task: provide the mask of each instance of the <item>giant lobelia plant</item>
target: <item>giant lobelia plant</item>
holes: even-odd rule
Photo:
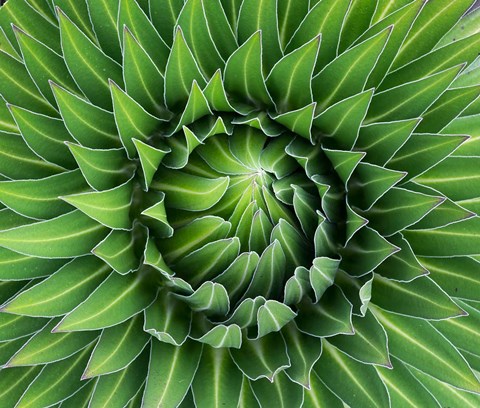
[[[0,304],[0,406],[4,408],[79,407],[391,407],[480,407],[480,220],[476,214],[480,208],[480,12],[465,15],[473,0],[316,0],[10,0],[0,10]]]

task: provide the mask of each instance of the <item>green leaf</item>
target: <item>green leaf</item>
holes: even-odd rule
[[[149,1],[150,15],[151,20],[156,29],[164,41],[170,47],[173,41],[174,26],[182,8],[184,5],[184,0],[169,0],[164,2]]]
[[[152,341],[150,360],[145,391],[143,397],[143,406],[162,406],[168,407],[178,406],[185,397],[195,376],[202,352],[202,343],[190,340],[180,347],[173,346],[162,342],[156,341]]]
[[[372,302],[386,310],[408,316],[417,317],[424,319],[447,319],[454,317],[465,315],[464,311],[433,281],[429,277],[425,276],[415,279],[410,282],[398,282],[375,275],[372,290]]]
[[[313,78],[312,84],[314,99],[318,104],[317,110],[321,112],[328,107],[336,103],[363,91],[365,87],[367,80],[387,41],[391,32],[391,26],[378,34],[351,48],[328,64],[320,73]]]
[[[260,296],[253,298],[247,298],[241,302],[231,315],[231,316],[225,323],[238,325],[241,329],[248,327],[254,326],[257,322],[257,318],[258,310],[266,301],[265,297]]]
[[[224,272],[214,278],[213,281],[219,283],[225,287],[232,302],[238,298],[245,290],[248,286],[255,270],[258,264],[259,258],[258,254],[255,252],[247,252],[239,255]]]
[[[92,41],[96,41],[95,33],[92,29],[92,26],[90,20],[88,6],[86,3],[80,3],[80,4],[73,0],[50,0],[54,8],[57,7],[63,10],[64,13],[70,16],[71,20],[79,27],[81,31],[89,37]]]
[[[7,384],[0,392],[0,402],[7,406],[14,406],[16,404],[27,388],[38,374],[41,369],[40,365],[31,367],[20,367],[7,370],[0,370],[0,380],[3,384]]]
[[[79,256],[84,255],[89,253],[94,245],[106,236],[107,229],[79,211],[76,210],[52,219],[18,227],[13,229],[0,231],[0,246],[28,255],[49,258],[62,258]]]
[[[179,298],[189,305],[192,310],[196,312],[203,312],[207,315],[211,314],[216,315],[225,315],[228,313],[230,305],[228,295],[224,287],[220,284],[207,281],[202,284],[195,292],[188,296],[177,295]]]
[[[83,385],[79,380],[84,365],[92,347],[87,347],[85,350],[70,358],[46,365],[39,374],[32,382],[26,391],[18,402],[16,406],[24,408],[40,406],[50,406],[67,398],[76,392]]]
[[[226,64],[224,76],[224,86],[229,95],[237,98],[244,103],[255,104],[262,106],[270,106],[272,102],[267,89],[263,75],[261,55],[262,57],[261,32],[256,31],[230,56]]]
[[[161,120],[151,115],[139,104],[112,81],[109,81],[113,104],[113,110],[119,136],[129,158],[133,158],[136,153],[133,137],[145,142],[159,126],[161,124]]]
[[[242,383],[242,374],[238,369],[232,360],[226,348],[216,349],[209,347],[204,347],[199,366],[192,384],[192,388],[195,404],[199,406],[218,408],[230,405],[236,407],[239,401]]]
[[[423,372],[432,376],[455,387],[478,393],[480,384],[463,358],[454,346],[434,328],[429,322],[419,319],[392,314],[375,308],[374,313],[386,330],[389,341],[390,353],[405,363],[419,369]]]
[[[467,138],[467,136],[427,134],[413,134],[408,140],[386,164],[393,169],[407,171],[406,180],[417,177],[455,151]],[[414,179],[420,181],[422,177]],[[462,166],[470,161],[465,161]]]
[[[111,3],[107,0],[86,0],[91,22],[98,42],[102,50],[119,63],[122,59],[122,53],[117,30],[117,21],[119,2]]]
[[[78,89],[66,66],[62,57],[46,46],[14,25],[13,28],[20,46],[23,58],[28,71],[41,92],[50,103],[55,106],[55,101],[49,83],[49,79],[58,83],[62,83],[65,87],[77,93]],[[48,64],[44,63],[48,60]]]
[[[358,138],[355,144],[355,148],[367,154],[366,161],[379,166],[384,166],[388,161],[404,144],[410,137],[415,128],[419,125],[420,119],[412,119],[408,120],[372,124],[367,126],[361,126]]]
[[[142,386],[145,380],[147,374],[149,354],[148,350],[144,350],[142,354],[138,357],[124,369],[115,373],[101,376],[96,383],[94,391],[90,401],[90,406],[95,407],[124,407],[136,394]]]
[[[204,1],[196,0],[188,0],[177,18],[176,24],[181,27],[187,44],[191,50],[200,68],[208,79],[210,78],[218,68],[223,68],[225,62],[222,58],[215,44],[214,37],[210,32],[207,22],[207,12]],[[216,10],[217,15],[221,16],[221,10]],[[218,8],[218,2],[212,1],[209,3],[217,3]],[[229,30],[226,31],[228,36]],[[233,49],[237,48],[234,45]]]
[[[349,182],[348,189],[349,189],[351,202],[363,210],[368,210],[395,185],[408,174],[405,172],[397,171],[367,163],[360,163],[356,168]]]
[[[280,0],[278,3],[278,20],[280,44],[283,51],[287,44],[291,39],[296,30],[309,11],[309,0],[303,0],[299,1],[291,0]]]
[[[75,144],[66,143],[75,159],[86,181],[94,190],[107,190],[112,189],[126,182],[133,175],[134,167],[129,163],[123,148],[113,149],[92,149]]]
[[[430,51],[444,35],[446,31],[450,29],[468,9],[472,5],[472,0],[461,0],[456,2],[452,2],[445,4],[438,2],[429,2],[422,9],[418,17],[415,21],[394,61],[392,69],[400,67]]]
[[[334,104],[314,118],[314,125],[321,133],[325,137],[324,141],[332,145],[334,149],[351,150],[356,141],[360,127],[367,113],[373,94],[373,90],[368,90]]]
[[[313,101],[312,96],[311,81],[316,60],[320,45],[320,36],[318,36],[303,46],[293,51],[277,62],[269,74],[266,80],[266,84],[270,94],[276,106],[277,112],[286,112],[304,107]]]
[[[323,150],[328,158],[331,162],[335,171],[345,185],[347,184],[353,172],[359,163],[365,156],[365,152],[356,152],[340,150],[333,150],[325,148]]]
[[[209,216],[195,218],[195,220],[180,228],[176,229],[175,233],[171,238],[161,240],[158,244],[159,249],[167,262],[172,263],[209,243],[226,237],[231,227],[230,223],[219,217]]]
[[[480,301],[480,283],[477,278],[480,268],[480,262],[474,259],[462,256],[464,257],[444,258],[419,258],[420,262],[430,273],[430,278],[443,288],[449,295],[464,299],[476,301]]]
[[[92,103],[105,109],[110,109],[112,105],[108,83],[109,78],[118,83],[123,83],[121,66],[101,51],[61,10],[57,8],[64,59],[71,74],[78,86],[86,95],[90,99]]]
[[[315,210],[316,197],[310,194],[301,187],[295,184],[291,184],[293,192],[292,204],[294,208],[294,211],[301,225],[302,229],[306,236],[310,239],[314,237],[316,228],[318,221],[318,216]],[[275,182],[273,185],[275,191]]]
[[[158,202],[152,206],[148,208],[141,213],[145,218],[145,223],[148,228],[149,224],[157,237],[167,238],[173,235],[174,231],[168,221],[164,201],[164,194],[159,192],[158,198]]]
[[[457,304],[469,315],[459,318],[449,319],[436,322],[432,322],[433,326],[452,342],[456,347],[477,355],[480,348],[480,340],[477,334],[477,328],[480,322],[480,311],[469,304],[458,299],[456,299]]]
[[[165,99],[167,106],[170,110],[174,110],[184,107],[188,99],[193,81],[196,81],[202,89],[206,85],[206,81],[201,72],[194,57],[185,40],[182,29],[179,26],[176,30],[174,43],[167,64],[165,72]]]
[[[144,275],[140,274],[127,275],[123,276],[113,272],[88,298],[87,300],[78,306],[64,317],[60,323],[55,327],[55,331],[75,331],[94,330],[111,326],[122,322],[142,311],[156,299],[156,292],[148,283]]]
[[[208,102],[209,106],[215,111],[233,112],[234,110],[229,101],[228,100],[224,87],[224,83],[222,77],[221,71],[219,68],[215,73],[207,84],[203,91],[203,93]]]
[[[313,366],[320,357],[322,350],[322,343],[320,339],[307,335],[299,331],[297,327],[294,323],[290,323],[282,329],[282,334],[285,340],[287,347],[287,352],[289,356],[291,365],[284,371],[290,380],[299,384],[307,389],[311,389],[311,377],[313,376],[312,371]]]
[[[101,259],[117,272],[121,274],[127,274],[138,269],[140,265],[140,261],[138,258],[136,253],[134,232],[119,230],[121,231],[114,230],[102,241],[94,248],[92,249],[92,253]]]
[[[345,334],[349,335],[353,334],[353,328],[351,320],[352,310],[352,304],[348,301],[343,292],[338,286],[333,285],[325,292],[320,301],[314,304],[309,300],[304,300],[299,306],[298,316],[295,320],[300,331],[309,335],[317,337],[328,337],[339,334]]]
[[[379,232],[384,236],[390,236],[404,229],[420,220],[433,209],[444,201],[444,197],[434,197],[404,189],[394,187],[388,191],[366,212],[362,214],[370,221],[369,226]],[[388,222],[385,221],[388,216]]]
[[[302,108],[279,115],[272,118],[277,122],[283,125],[296,134],[303,137],[311,142],[313,140],[311,132],[314,118],[314,113],[316,108],[316,104],[315,102]]]
[[[164,192],[166,196],[166,206],[171,208],[182,209],[190,211],[201,211],[209,209],[219,201],[225,193],[229,184],[229,177],[220,177],[216,179],[209,179],[188,174],[184,172],[165,170],[162,169],[154,180],[151,185],[152,189]],[[175,177],[175,185],[170,184],[171,177]]]
[[[2,310],[12,313],[42,317],[46,316],[50,317],[63,315],[71,310],[77,305],[85,300],[89,295],[107,276],[110,268],[98,259],[92,256],[86,256],[77,258],[68,263],[46,279],[18,295],[18,296],[4,306]],[[72,285],[72,276],[76,276],[76,284]]]
[[[163,98],[164,78],[150,57],[139,43],[134,37],[130,30],[125,26],[123,33],[124,44],[123,61],[123,72],[126,91],[131,97],[142,105],[149,113],[154,114],[162,113],[164,101]]]
[[[478,197],[473,191],[480,189],[480,175],[478,175],[478,167],[480,162],[480,158],[476,157],[448,157],[440,163],[415,179],[415,181],[438,190],[450,198],[455,201],[466,200]]]
[[[71,211],[72,207],[58,198],[60,194],[78,193],[78,192],[86,189],[86,184],[79,170],[75,170],[67,172],[41,179],[33,180],[24,180],[0,181],[0,201],[10,208],[25,216],[40,219],[46,219],[55,217],[65,213]]]
[[[340,250],[340,255],[343,257],[339,267],[351,275],[357,277],[363,276],[372,271],[382,263],[387,258],[400,250],[400,249],[388,241],[376,231],[368,227],[361,228],[344,248]]]
[[[356,39],[369,28],[378,3],[378,1],[361,0],[357,0],[352,2],[345,15],[342,27],[341,34],[339,37],[338,53],[344,52],[346,48],[350,48]]]
[[[89,192],[60,197],[61,199],[74,206],[91,218],[110,228],[128,230],[132,228],[132,221],[129,214],[132,200],[133,182],[129,181],[128,182],[109,190]]]
[[[387,43],[369,77],[367,83],[367,88],[379,86],[392,65],[393,61],[405,38],[423,5],[423,3],[419,1],[404,0],[392,2],[385,0],[378,1],[374,17],[372,21],[372,26],[356,39],[356,44],[388,27],[393,25],[392,32]],[[382,11],[386,13],[388,8],[393,8],[392,13],[388,15],[384,14],[381,18],[376,18]]]
[[[65,142],[74,141],[65,127],[61,120],[39,114],[11,105],[7,105],[27,145],[39,156],[47,161],[51,162],[63,167],[70,169],[74,168],[75,162],[69,153]]]
[[[304,400],[303,407],[308,408],[322,408],[326,406],[333,408],[344,408],[344,403],[331,392],[319,378],[315,371],[312,371],[311,378],[312,385],[310,390],[304,390]]]
[[[376,367],[378,373],[388,389],[392,405],[393,406],[409,407],[414,408],[421,406],[438,406],[438,403],[432,394],[437,395],[436,392],[431,394],[422,387],[418,383],[409,370],[400,360],[393,358],[394,365],[394,369],[390,369],[381,367]],[[415,389],[415,393],[411,391]]]
[[[260,379],[256,381],[251,381],[250,384],[255,395],[261,407],[264,408],[274,406],[283,408],[292,407],[298,407],[303,406],[304,391],[303,388],[293,382],[282,372],[278,373],[273,380],[272,382],[267,379]]]
[[[428,271],[419,263],[408,242],[403,237],[401,234],[396,234],[389,237],[389,242],[401,249],[389,257],[376,268],[374,272],[388,279],[403,282],[409,282],[421,276],[428,274]]]
[[[369,124],[375,122],[384,122],[393,120],[412,119],[421,116],[449,86],[463,68],[465,64],[462,64],[432,75],[422,79],[406,83],[394,88],[374,94],[366,119],[364,123]]]
[[[280,331],[283,327],[296,317],[296,313],[286,305],[274,300],[267,300],[258,310],[257,314],[258,326],[258,338],[262,337],[268,334],[268,333]]]
[[[391,368],[391,364],[389,356],[387,336],[385,331],[382,326],[368,309],[363,317],[355,315],[352,318],[355,333],[349,336],[341,335],[329,338],[329,343],[333,345],[354,359],[364,363],[385,366]]]
[[[174,296],[161,292],[157,298],[156,302],[152,303],[145,311],[145,321],[144,330],[161,341],[172,345],[181,347],[186,340],[190,332],[192,319],[192,313],[191,309],[186,303]]]
[[[118,33],[118,37],[121,38],[124,25],[126,25],[152,60],[157,66],[163,76],[164,71],[169,55],[169,48],[162,39],[150,20],[140,7],[136,1],[125,0],[121,0],[118,13],[117,27]],[[118,83],[114,78],[112,78]]]
[[[389,407],[390,403],[387,390],[375,371],[374,367],[357,362],[336,349],[326,341],[324,341],[322,356],[315,366],[315,371],[325,385],[337,396],[343,401],[350,406],[354,406]]]
[[[309,270],[304,267],[299,267],[295,269],[294,273],[286,282],[284,292],[284,303],[288,305],[297,304],[301,302],[304,297],[311,289],[309,277]]]
[[[22,348],[12,356],[12,357],[5,366],[12,367],[31,365],[39,365],[53,362],[67,358],[84,348],[98,337],[98,333],[94,332],[72,333],[50,333],[58,320],[52,320],[41,330],[32,336]]]
[[[382,83],[380,89],[384,90],[409,82],[426,77],[456,65],[464,63],[470,64],[479,54],[475,51],[480,45],[480,33],[467,38],[457,41],[446,46],[435,50],[423,56],[395,71],[389,74]]]
[[[20,62],[6,53],[0,51],[0,73],[3,78],[8,78],[9,80],[0,82],[0,93],[5,100],[12,104],[20,106],[27,106],[31,109],[37,112],[49,115],[55,115],[55,110],[43,97],[36,87],[25,66]]]
[[[335,276],[338,270],[340,260],[326,257],[318,257],[313,260],[313,264],[309,272],[310,284],[314,291],[315,297],[316,302],[320,301],[321,298],[325,292],[334,282]]]
[[[438,228],[429,230],[420,230],[412,231],[408,230],[404,232],[405,237],[409,242],[415,253],[421,256],[439,256],[443,257],[469,255],[480,255],[479,243],[480,235],[478,232],[480,227],[480,219],[476,217]]]
[[[274,173],[277,178],[280,179],[292,173],[298,166],[295,160],[286,153],[286,148],[291,142],[291,138],[285,135],[282,135],[271,140],[262,151],[260,157],[260,164],[262,169]],[[289,220],[286,216],[285,219]]]
[[[472,101],[477,100],[480,93],[480,87],[476,85],[468,87],[451,89],[448,90],[439,98],[435,102],[423,115],[423,119],[422,121],[416,130],[420,133],[432,133],[439,132],[448,127],[450,123],[454,127],[455,120],[460,114],[467,113],[466,108],[469,106],[473,107]],[[449,132],[441,132],[445,133]]]
[[[51,86],[55,96],[65,126],[76,141],[83,146],[93,148],[105,148],[120,147],[121,144],[118,138],[118,134],[113,114],[112,113],[94,105],[82,98],[73,94],[51,81]]]
[[[443,404],[451,405],[460,403],[463,407],[474,408],[478,406],[480,399],[477,393],[473,394],[473,393],[463,391],[435,379],[425,374],[418,370],[409,369],[413,374],[422,384],[426,388],[428,392],[432,393]]]
[[[242,334],[241,330],[239,326],[235,324],[226,326],[224,325],[216,325],[209,331],[202,336],[197,341],[207,344],[212,347],[217,349],[232,348],[240,348],[242,343]]]
[[[346,0],[322,0],[315,3],[297,29],[292,38],[286,47],[284,52],[288,53],[296,49],[305,44],[320,34],[322,35],[322,41],[321,50],[319,53],[316,65],[315,72],[317,72],[336,57],[339,38],[345,15],[349,7],[350,1]]]
[[[48,321],[47,319],[27,317],[25,316],[17,316],[5,313],[0,313],[0,327],[1,331],[0,338],[0,342],[13,340],[30,335],[41,329]],[[1,310],[5,312],[5,309]]]
[[[251,225],[250,231],[248,239],[248,249],[257,253],[262,253],[265,248],[269,245],[271,233],[272,233],[273,226],[268,217],[266,213],[260,208],[254,213],[250,223]],[[241,223],[246,219],[247,210],[242,217],[241,222],[238,227],[238,234],[240,234],[244,227]],[[248,225],[246,225],[244,230],[248,230]]]
[[[276,240],[267,247],[261,255],[260,259],[249,286],[243,297],[246,298],[253,298],[257,296],[264,296],[267,298],[274,298],[279,295],[281,290],[285,272],[286,259],[281,245],[279,241]]]
[[[290,366],[289,358],[287,354],[285,342],[280,333],[275,332],[254,340],[244,340],[240,349],[230,349],[231,356],[234,362],[243,373],[247,377],[251,380],[257,380],[261,378],[266,378],[272,382],[277,373]]]
[[[269,71],[282,56],[278,27],[277,9],[278,5],[276,0],[261,0],[260,2],[256,0],[243,0],[239,13],[237,29],[237,36],[240,43],[246,42],[250,36],[261,31],[261,36],[262,48],[269,51],[263,54],[263,60],[266,71]]]
[[[29,148],[20,135],[0,132],[0,140],[2,147],[0,151],[0,174],[10,179],[32,179],[46,177],[59,173],[65,170],[61,167],[52,163],[49,163],[42,160]]]

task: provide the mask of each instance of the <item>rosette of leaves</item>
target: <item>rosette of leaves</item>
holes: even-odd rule
[[[350,0],[118,0],[10,0],[0,11],[0,278],[1,282],[0,345],[0,406],[5,407],[302,407],[478,407],[480,403],[480,221],[476,214],[480,207],[480,60],[480,12],[465,15],[473,0],[392,1]]]

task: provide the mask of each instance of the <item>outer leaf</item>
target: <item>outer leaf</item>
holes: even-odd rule
[[[131,363],[143,350],[151,337],[142,331],[142,316],[138,315],[120,324],[104,329],[96,346],[91,355],[82,377],[84,379],[103,375],[116,372],[128,367]]]
[[[184,398],[191,384],[197,370],[202,352],[202,345],[195,341],[190,340],[181,347],[177,347],[157,341],[152,342],[149,367],[146,386],[142,402],[143,406],[154,406],[158,407],[163,406],[177,406]]]
[[[94,105],[86,100],[71,93],[52,82],[51,86],[55,96],[62,117],[66,128],[78,143],[86,147],[95,148],[100,148],[119,147],[121,144],[119,140],[114,118],[112,113]]]
[[[18,316],[12,315],[5,313],[0,313],[0,326],[1,330],[0,341],[6,341],[13,340],[30,335],[44,327],[47,322],[47,319],[41,319],[22,316]]]
[[[112,273],[89,297],[86,301],[81,304],[71,312],[65,316],[55,329],[57,331],[64,331],[93,330],[111,326],[122,322],[133,316],[143,310],[156,299],[156,292],[149,287],[144,276],[140,274],[122,276],[116,273]]]
[[[231,55],[226,64],[224,78],[224,83],[226,91],[233,96],[235,96],[242,101],[263,106],[267,106],[271,105],[271,100],[267,90],[263,76],[261,54],[262,56],[261,35],[259,30],[253,34]]]
[[[323,341],[324,347],[322,356],[316,365],[315,370],[318,375],[328,388],[343,401],[351,406],[389,407],[390,404],[387,390],[373,367],[362,364],[348,357],[327,342],[327,341]]]
[[[318,110],[321,111],[337,102],[345,99],[363,91],[369,75],[372,70],[390,35],[391,27],[387,29],[358,45],[350,49],[335,59],[328,65],[316,76],[312,79],[312,84],[314,99],[318,104]]]
[[[25,367],[13,368],[9,370],[1,370],[0,379],[3,384],[8,384],[8,386],[3,387],[0,393],[0,402],[8,406],[14,406],[30,384],[38,374],[41,369],[40,365],[32,367]]]
[[[65,265],[45,280],[23,292],[6,305],[3,309],[8,312],[36,316],[59,316],[68,312],[88,297],[88,296],[107,276],[110,268],[98,259],[92,256],[78,257]],[[72,276],[75,276],[75,284],[72,286]]]
[[[196,81],[202,89],[206,84],[204,77],[200,71],[196,61],[185,40],[181,28],[177,28],[174,43],[167,64],[165,74],[165,101],[169,109],[177,109],[182,107],[186,104],[193,80]]]
[[[144,383],[147,372],[149,353],[147,349],[124,369],[115,373],[101,376],[96,383],[94,391],[90,401],[90,407],[114,407],[123,408],[135,395]]]
[[[319,54],[315,71],[317,72],[329,62],[335,58],[341,30],[344,19],[350,3],[348,0],[322,0],[315,3],[299,27],[286,47],[285,52],[291,52],[321,34],[322,34],[322,49]]]
[[[199,406],[218,408],[230,405],[237,406],[240,396],[243,375],[238,369],[232,360],[226,348],[216,349],[209,347],[204,347],[199,366],[192,384],[192,388],[195,404]]]
[[[25,254],[33,256],[51,258],[63,258],[84,255],[89,253],[94,245],[106,236],[107,229],[79,211],[76,210],[59,217],[7,230],[0,231],[0,245],[6,248]]]
[[[308,408],[321,408],[325,406],[336,408],[344,408],[344,403],[331,392],[319,378],[315,371],[313,371],[311,376],[312,382],[312,386],[310,390],[304,390],[304,402],[303,407]]]
[[[277,4],[277,0],[262,0],[259,2],[255,0],[244,0],[239,11],[237,31],[239,42],[245,42],[253,34],[261,30],[262,47],[267,51],[263,55],[263,59],[265,67],[268,71],[282,56],[278,27]]]
[[[117,28],[119,32],[119,36],[121,39],[121,33],[125,24],[129,28],[141,45],[150,56],[162,74],[164,74],[163,70],[167,62],[168,54],[169,50],[168,47],[155,29],[150,20],[144,12],[135,1],[122,0],[120,3]]]
[[[61,10],[57,8],[59,20],[63,54],[68,68],[80,89],[85,93],[94,104],[106,109],[110,109],[112,105],[110,98],[108,84],[108,78],[118,83],[123,83],[121,68],[117,63],[102,52]]]
[[[90,346],[80,353],[67,359],[45,366],[40,373],[30,385],[26,392],[24,393],[16,406],[21,408],[40,406],[49,406],[59,402],[67,398],[77,391],[82,385],[79,380],[84,365],[90,351],[92,350]]]
[[[258,326],[258,337],[262,337],[269,333],[279,331],[287,324],[296,317],[296,313],[294,311],[284,304],[274,300],[267,300],[258,310],[257,314]]]
[[[278,333],[270,333],[270,334],[255,340],[244,341],[240,349],[230,349],[230,353],[234,362],[243,373],[247,377],[252,380],[256,380],[262,378],[267,378],[272,382],[277,373],[290,366],[289,358],[286,351],[286,346],[282,336]]]
[[[347,299],[341,289],[336,285],[330,287],[321,298],[320,302],[314,304],[306,300],[299,306],[298,316],[295,321],[300,331],[315,337],[327,337],[339,334],[353,334],[353,328],[351,320],[352,309],[352,305]]]
[[[422,320],[388,313],[375,308],[374,313],[386,329],[389,340],[390,351],[392,355],[400,359],[404,362],[447,383],[459,388],[475,392],[479,391],[480,385],[470,368],[455,347],[427,322]]]
[[[304,391],[303,388],[293,382],[282,372],[275,376],[273,382],[270,382],[266,379],[260,379],[256,381],[251,381],[250,384],[254,393],[262,408],[265,407],[274,406],[283,408],[303,406]]]
[[[445,226],[437,229],[427,230],[405,231],[405,238],[408,240],[416,254],[426,256],[439,256],[443,257],[467,255],[480,255],[480,249],[479,242],[480,236],[478,232],[480,227],[480,219],[477,217]]]
[[[384,329],[371,312],[367,310],[364,316],[353,316],[353,325],[355,332],[353,335],[349,336],[342,335],[333,337],[328,340],[333,345],[356,360],[368,364],[381,365],[391,368],[391,364],[388,349],[388,345],[387,336]]]
[[[419,80],[407,83],[391,89],[375,94],[372,100],[365,123],[367,124],[375,122],[406,119],[410,119],[418,117],[429,107],[433,104],[438,97],[444,92],[456,77],[464,65],[459,65],[441,72]]]
[[[94,332],[76,333],[50,333],[57,322],[53,320],[41,330],[32,336],[22,348],[16,353],[12,357],[6,365],[10,367],[29,365],[39,365],[53,362],[64,359],[76,353],[91,343],[97,338],[98,333]]]
[[[53,218],[71,210],[73,208],[66,203],[58,199],[59,194],[76,193],[85,189],[85,182],[79,170],[75,170],[71,172],[66,172],[43,179],[31,180],[0,181],[0,201],[10,208],[23,215],[39,219]]]
[[[106,226],[113,229],[131,229],[132,223],[129,214],[132,198],[132,192],[133,186],[131,180],[113,189],[97,192],[90,192],[60,197],[66,202],[74,206],[84,213]]]
[[[299,331],[294,323],[290,323],[282,329],[282,334],[287,345],[287,352],[289,356],[291,365],[284,371],[290,380],[299,384],[307,389],[311,389],[311,383],[312,371],[313,366],[320,357],[322,350],[322,343],[320,339],[307,335]]]

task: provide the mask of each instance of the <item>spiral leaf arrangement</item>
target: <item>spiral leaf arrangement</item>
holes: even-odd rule
[[[0,303],[0,407],[286,407],[478,407],[480,403],[480,222],[479,218],[480,164],[480,12],[465,15],[473,0],[389,1],[354,0],[11,0],[0,9]]]

